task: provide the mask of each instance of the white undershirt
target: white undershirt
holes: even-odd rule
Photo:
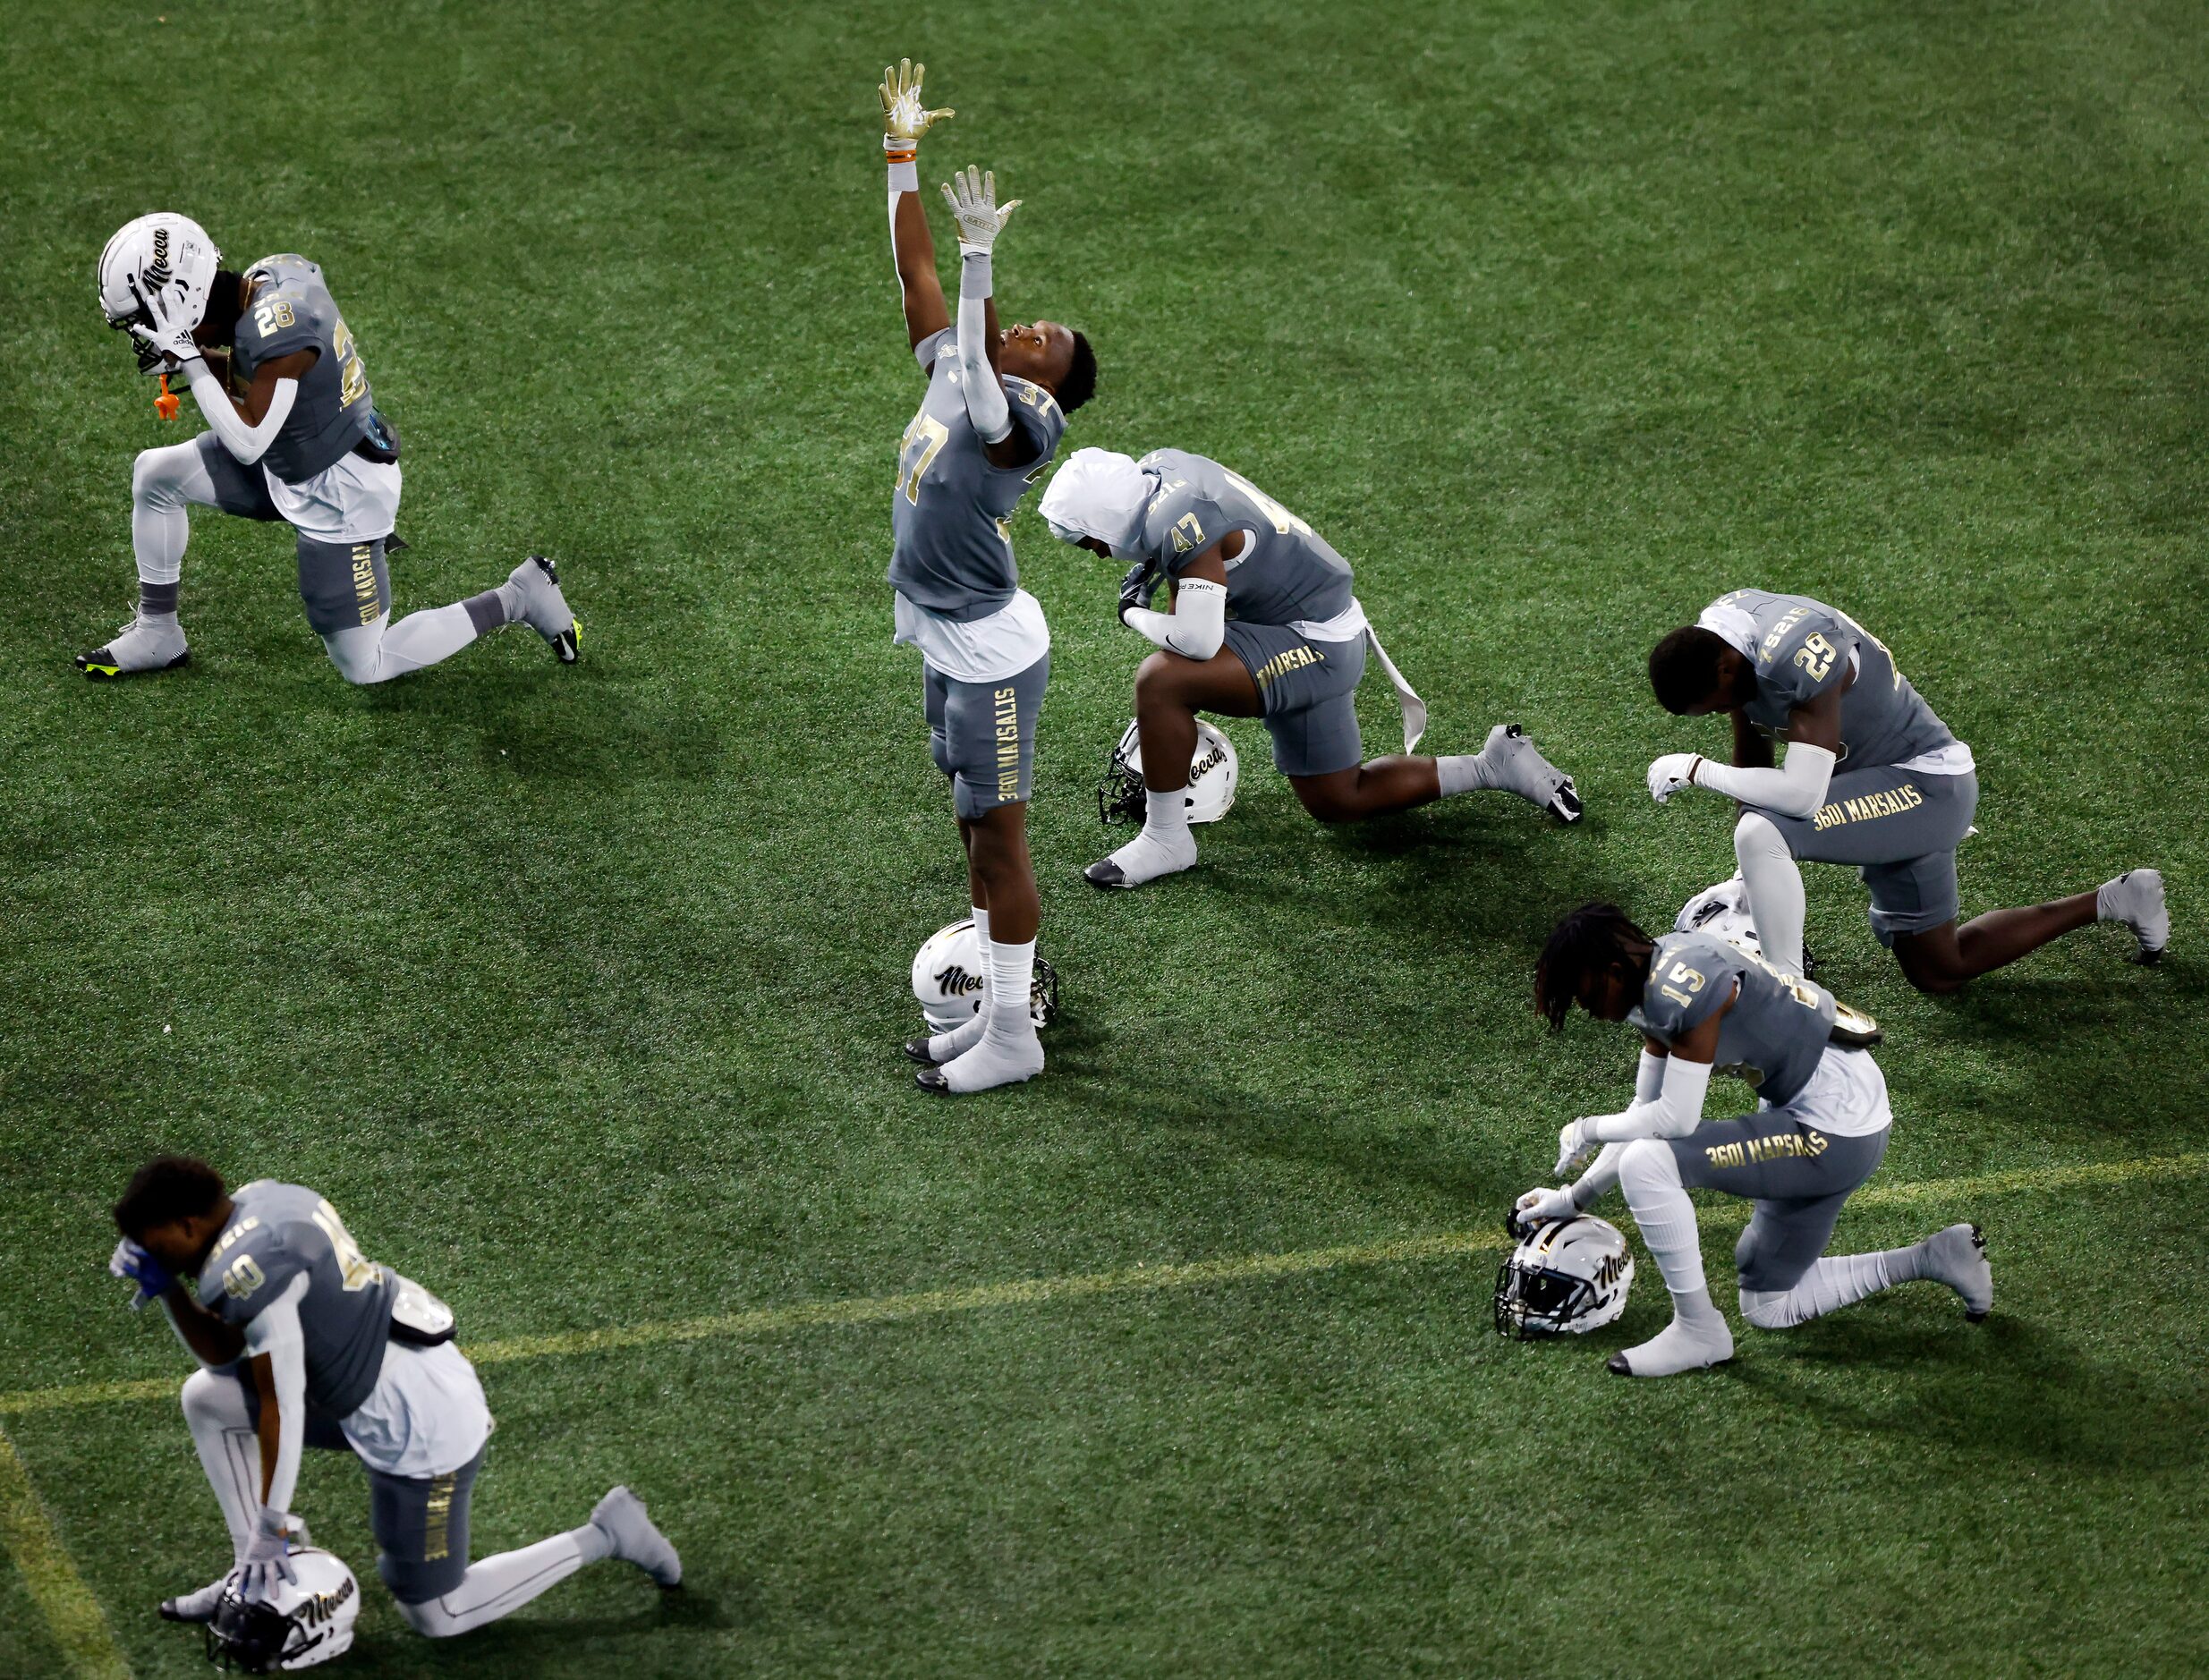
[[[956,682],[996,683],[1020,674],[1048,653],[1051,642],[1041,604],[1025,590],[1015,590],[1012,600],[996,614],[960,622],[922,607],[896,592],[894,607],[895,644],[916,646],[928,666]]]

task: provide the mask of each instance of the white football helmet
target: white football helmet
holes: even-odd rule
[[[1592,1331],[1614,1321],[1623,1313],[1636,1268],[1623,1233],[1603,1219],[1583,1213],[1572,1219],[1546,1221],[1528,1230],[1498,1272],[1494,1297],[1494,1321],[1498,1334],[1523,1339]]]
[[[1232,742],[1208,720],[1196,719],[1198,739],[1184,794],[1191,825],[1212,822],[1222,819],[1233,806],[1239,780],[1239,762]],[[1111,754],[1107,776],[1097,790],[1100,819],[1107,826],[1121,823],[1141,824],[1144,818],[1148,793],[1143,780],[1138,724],[1132,720]]]
[[[932,1032],[948,1032],[981,1011],[986,999],[987,979],[974,922],[970,917],[941,928],[923,943],[913,958],[911,972],[912,988]],[[1049,1025],[1057,1013],[1058,994],[1055,970],[1041,956],[1036,957],[1031,991],[1031,1017],[1039,1031]]]
[[[107,242],[95,272],[101,309],[110,327],[119,329],[148,323],[142,298],[167,287],[173,294],[172,315],[180,314],[194,327],[204,319],[222,255],[207,233],[197,222],[177,213],[157,212],[138,217],[117,231]],[[141,370],[159,363],[161,357],[134,338]]]
[[[234,1581],[225,1587],[213,1617],[204,1627],[209,1661],[227,1671],[264,1674],[305,1668],[336,1659],[351,1647],[361,1607],[361,1591],[353,1572],[340,1558],[316,1547],[293,1548],[289,1557],[297,1576],[296,1582],[278,1582],[275,1598],[262,1602],[247,1602]]]
[[[1745,879],[1738,874],[1693,896],[1683,907],[1675,922],[1675,931],[1704,931],[1733,943],[1761,957],[1763,952],[1750,917]]]

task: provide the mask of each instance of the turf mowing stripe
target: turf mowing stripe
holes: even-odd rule
[[[1183,1288],[1497,1251],[1510,1246],[1499,1229],[1444,1233],[1375,1243],[1153,1266],[883,1296],[820,1301],[684,1320],[653,1322],[511,1338],[475,1345],[464,1350],[476,1365],[769,1334],[820,1325],[854,1325],[1120,1294]],[[2077,1164],[1870,1187],[1850,1199],[1853,1207],[1890,1209],[2010,1192],[2116,1185],[2155,1177],[2181,1178],[2209,1172],[2209,1150],[2136,1160]],[[85,1405],[173,1397],[175,1379],[161,1378],[0,1393],[0,1417]],[[1703,1222],[1723,1226],[1724,1217]]]
[[[98,1604],[66,1553],[9,1437],[0,1430],[0,1540],[22,1577],[70,1670],[82,1680],[128,1680],[130,1670]]]

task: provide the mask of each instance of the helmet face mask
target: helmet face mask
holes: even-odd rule
[[[1527,1231],[1496,1274],[1493,1305],[1496,1333],[1525,1340],[1588,1332],[1615,1321],[1623,1312],[1634,1274],[1634,1262],[1622,1233],[1606,1221],[1584,1214],[1570,1219],[1548,1221]]]
[[[228,1673],[267,1674],[310,1667],[335,1659],[351,1648],[361,1605],[358,1582],[342,1560],[316,1547],[294,1547],[289,1555],[299,1581],[279,1583],[276,1597],[268,1602],[247,1602],[235,1582],[225,1586],[213,1617],[202,1628],[209,1663]]]

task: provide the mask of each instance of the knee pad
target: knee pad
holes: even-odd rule
[[[139,505],[181,508],[187,505],[183,491],[185,470],[198,466],[198,455],[193,444],[143,450],[135,457],[132,474],[132,498]]]
[[[433,1599],[416,1603],[410,1603],[395,1598],[394,1603],[402,1619],[418,1634],[433,1639],[451,1636],[461,1631],[456,1620],[444,1608],[438,1599]]]
[[[1677,1158],[1668,1141],[1646,1137],[1627,1143],[1619,1158],[1619,1178],[1622,1188],[1628,1192],[1684,1188]]]
[[[1751,810],[1743,813],[1737,820],[1734,831],[1734,846],[1737,861],[1746,867],[1752,857],[1791,858],[1791,853],[1781,833],[1762,812]]]
[[[180,1404],[188,1421],[208,1422],[218,1426],[251,1427],[242,1387],[234,1378],[217,1374],[203,1368],[191,1373],[181,1387]]]
[[[1738,1302],[1743,1319],[1755,1328],[1771,1330],[1791,1328],[1800,1321],[1800,1316],[1789,1306],[1792,1292],[1764,1292],[1741,1287],[1738,1292]]]

